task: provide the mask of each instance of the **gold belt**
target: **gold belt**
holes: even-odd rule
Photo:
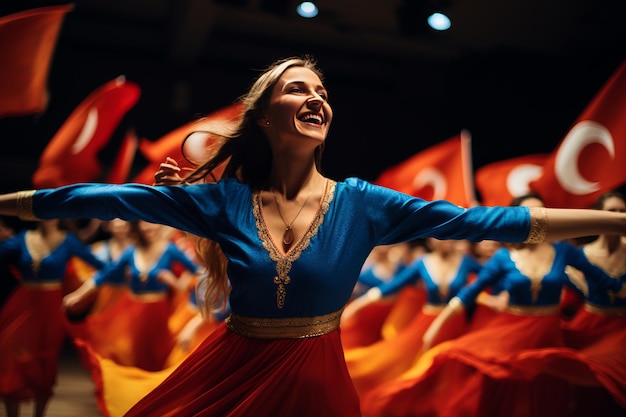
[[[304,338],[320,336],[331,332],[339,327],[342,310],[321,316],[309,317],[283,318],[257,318],[241,316],[233,313],[226,320],[227,327],[234,332],[240,335],[253,338],[270,339],[287,339]]]
[[[612,307],[608,307],[600,306],[588,303],[584,303],[584,309],[589,312],[594,314],[607,316],[616,317],[626,316],[626,307],[618,306]]]
[[[559,305],[532,306],[510,305],[507,310],[508,313],[516,315],[535,316],[551,315],[559,313],[560,309]]]
[[[168,298],[168,294],[164,292],[151,292],[137,293],[131,292],[131,297],[137,301],[148,302],[154,302],[164,300]]]
[[[440,304],[425,303],[422,308],[422,312],[426,314],[433,315],[439,314],[446,306],[446,304],[444,304],[438,305]]]
[[[60,289],[62,286],[61,282],[53,281],[35,282],[37,281],[22,281],[22,285],[26,286],[25,287],[38,289],[45,290],[51,290]]]

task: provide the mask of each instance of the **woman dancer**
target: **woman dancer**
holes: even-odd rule
[[[85,184],[53,189],[11,193],[0,197],[0,214],[42,217],[82,217],[138,219],[167,224],[199,237],[202,260],[213,262],[208,274],[212,288],[231,289],[229,296],[232,312],[226,324],[217,329],[160,385],[128,412],[128,416],[204,415],[209,416],[360,416],[359,402],[344,361],[338,327],[341,313],[349,299],[364,261],[374,247],[420,238],[488,240],[531,242],[602,233],[615,229],[626,233],[626,214],[584,210],[570,210],[518,207],[476,207],[465,209],[444,201],[429,202],[352,178],[340,182],[324,177],[320,171],[320,158],[333,116],[320,71],[310,58],[280,59],[259,76],[242,100],[244,111],[235,130],[216,132],[222,139],[214,156],[177,186],[113,185]],[[157,175],[156,181],[180,182],[179,168],[169,161]],[[224,167],[222,179],[214,183],[196,184],[218,167]],[[210,291],[206,294],[224,296],[224,291]]]

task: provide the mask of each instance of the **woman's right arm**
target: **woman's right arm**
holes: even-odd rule
[[[222,208],[224,188],[219,185],[204,187],[198,185],[182,186],[149,186],[141,184],[124,184],[120,185],[102,184],[76,184],[58,188],[33,191],[24,191],[0,195],[0,214],[18,216],[27,220],[62,218],[95,218],[103,220],[110,220],[117,217],[130,221],[139,219],[154,223],[164,224],[202,236],[210,237],[212,228],[210,222],[216,218]],[[196,187],[203,187],[199,191]]]

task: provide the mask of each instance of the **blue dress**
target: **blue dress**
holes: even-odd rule
[[[252,327],[263,332],[275,329],[272,320],[278,319],[292,327],[326,325],[329,316],[334,330],[304,335],[317,337],[283,338],[246,337],[236,333],[231,326],[223,326],[214,332],[158,387],[131,410],[127,415],[288,416],[360,416],[359,403],[345,365],[337,326],[340,312],[349,300],[365,259],[374,247],[432,236],[441,239],[493,240],[519,242],[529,238],[533,222],[528,207],[477,207],[465,209],[444,201],[427,202],[353,177],[342,182],[328,181],[319,211],[305,236],[283,255],[271,239],[263,217],[259,192],[233,179],[225,179],[216,183],[184,186],[104,185],[73,185],[53,190],[38,190],[32,197],[33,214],[40,218],[96,218],[107,220],[118,217],[130,221],[139,219],[168,225],[218,242],[228,260],[228,274],[232,287],[229,301],[233,313]]]

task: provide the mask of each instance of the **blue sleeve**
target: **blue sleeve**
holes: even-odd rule
[[[417,261],[410,266],[404,269],[399,273],[393,277],[393,279],[380,285],[379,288],[383,296],[388,296],[388,295],[396,293],[406,286],[409,285],[413,285],[420,279],[420,275],[419,268],[422,263],[421,261]]]
[[[185,269],[193,273],[196,273],[200,271],[201,267],[195,263],[181,250],[175,245],[171,243],[168,249],[173,261],[180,263]]]
[[[70,243],[72,253],[95,268],[100,269],[104,267],[105,263],[99,259],[93,254],[88,246],[84,244],[74,235],[68,233],[67,237],[69,245]]]
[[[572,266],[584,273],[586,279],[595,281],[598,285],[607,290],[615,291],[619,291],[623,284],[618,280],[611,278],[604,270],[590,262],[585,255],[582,248],[578,248],[566,242],[560,242],[555,245],[560,246],[566,253],[567,264]]]
[[[130,257],[132,257],[134,249],[128,247],[122,254],[119,259],[115,262],[108,263],[103,269],[97,271],[93,279],[96,286],[100,286],[106,283],[111,284],[128,284],[126,280],[125,269],[126,265],[128,265]]]
[[[531,215],[528,207],[479,207],[464,208],[442,200],[430,202],[386,188],[374,185],[356,178],[346,179],[346,184],[359,192],[362,199],[358,212],[370,221],[377,244],[389,244],[428,237],[434,237],[440,239],[448,239],[478,241],[487,239],[503,242],[523,242],[528,238],[531,227]]]
[[[508,250],[503,248],[497,251],[482,267],[478,273],[475,281],[460,290],[457,296],[465,306],[472,306],[480,292],[490,287],[493,287],[503,289],[501,281],[506,271],[502,266],[508,257]]]
[[[129,221],[139,220],[168,225],[204,237],[211,237],[220,214],[224,212],[225,195],[229,192],[236,193],[241,191],[233,188],[233,181],[221,181],[217,183],[180,186],[150,186],[139,184],[124,184],[120,185],[102,184],[75,184],[53,189],[38,190],[32,195],[33,213],[39,219],[64,218],[95,218],[103,220],[110,220],[117,217]]]
[[[360,274],[358,278],[358,282],[365,285],[369,287],[377,287],[385,282],[380,279],[375,277],[373,273],[371,273],[371,270],[366,270]]]
[[[14,262],[21,250],[23,240],[25,231],[24,230],[16,235],[2,241],[0,241],[0,263],[6,264]]]

